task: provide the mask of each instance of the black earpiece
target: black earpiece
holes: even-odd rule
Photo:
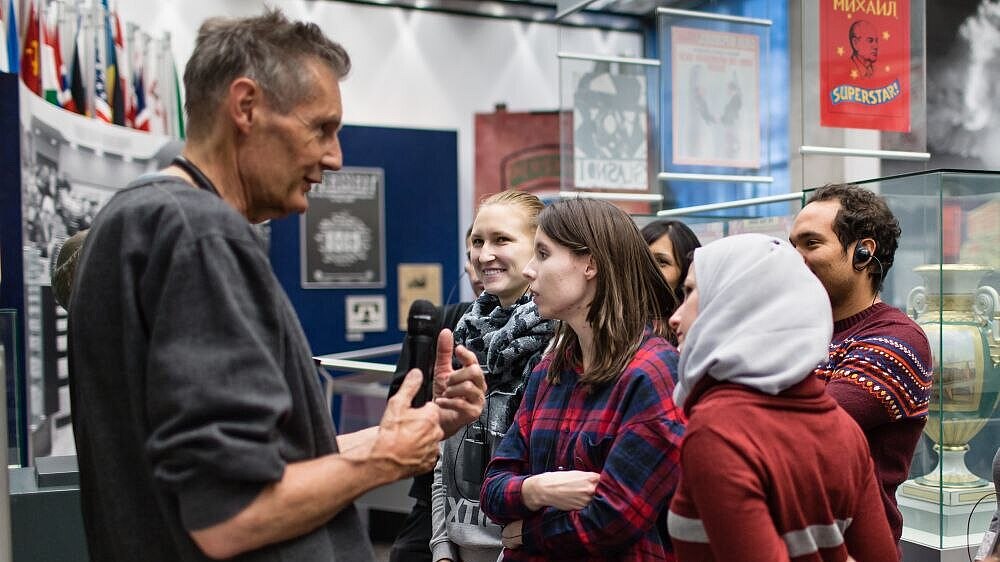
[[[873,250],[867,246],[862,244],[860,239],[856,244],[852,259],[852,265],[855,270],[860,272],[863,271],[870,265],[871,261],[875,261],[879,268],[879,275],[877,279],[877,285],[874,290],[876,295],[873,300],[873,304],[875,303],[881,290],[885,275],[885,271],[881,261],[873,254]]]
[[[855,269],[859,271],[868,265],[868,263],[873,257],[870,249],[866,246],[859,243],[856,247],[854,252],[852,264]]]

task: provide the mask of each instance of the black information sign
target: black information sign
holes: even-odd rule
[[[300,223],[301,279],[303,288],[380,288],[385,286],[384,208],[383,204],[384,172],[382,168],[363,168],[359,167],[324,173],[324,182],[313,186],[308,194],[309,206]]]

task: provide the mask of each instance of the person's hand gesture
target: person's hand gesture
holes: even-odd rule
[[[532,510],[538,510],[547,505],[563,511],[573,511],[582,509],[588,505],[593,497],[600,477],[599,473],[572,470],[547,472],[529,477],[522,483],[522,496],[525,506]]]
[[[387,407],[379,425],[378,433],[370,453],[374,457],[381,457],[389,461],[399,469],[401,478],[424,473],[433,469],[439,453],[439,442],[444,436],[441,427],[441,410],[435,403],[427,403],[419,408],[411,407],[412,399],[421,387],[423,377],[419,370],[415,369],[408,373],[396,394],[388,400]]]
[[[475,354],[462,346],[454,347],[452,331],[444,328],[438,336],[434,381],[434,389],[435,403],[441,408],[440,419],[441,428],[447,438],[479,417],[484,405],[486,385],[484,377]],[[463,365],[460,369],[454,370],[452,366],[452,350]]]

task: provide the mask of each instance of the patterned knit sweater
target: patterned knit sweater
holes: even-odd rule
[[[932,380],[932,358],[928,341],[922,329],[901,311],[884,303],[877,303],[857,314],[835,323],[828,359],[817,367],[815,374],[828,382],[827,391],[860,426],[868,440],[883,501],[894,537],[898,542],[902,531],[902,517],[895,500],[896,489],[907,477],[916,445],[926,421]]]

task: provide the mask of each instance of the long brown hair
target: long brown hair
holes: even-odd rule
[[[640,346],[644,329],[650,325],[659,336],[668,337],[667,321],[676,306],[675,300],[636,225],[626,213],[610,203],[592,199],[567,199],[545,208],[538,217],[540,230],[548,237],[577,255],[590,255],[597,270],[596,290],[586,318],[593,331],[594,362],[581,378],[581,383],[597,386],[616,380],[631,360]],[[553,338],[556,342],[548,377],[551,382],[558,383],[559,373],[571,364],[582,364],[582,350],[577,336],[567,324],[562,322]]]

